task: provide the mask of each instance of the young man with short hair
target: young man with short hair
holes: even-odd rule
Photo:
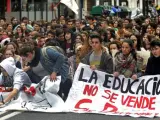
[[[111,74],[113,74],[113,62],[112,58],[106,51],[103,47],[102,42],[102,40],[100,36],[95,34],[94,34],[90,36],[91,40],[91,44],[93,51],[91,52],[87,55],[86,55],[82,61],[85,65],[86,64],[90,65],[91,69],[94,70],[98,70]]]
[[[146,68],[145,75],[155,75],[160,74],[160,40],[153,40],[150,44],[151,48],[151,52],[153,56],[151,56],[148,60],[147,67]]]

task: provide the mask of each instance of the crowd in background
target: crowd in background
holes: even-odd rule
[[[51,79],[55,80],[57,75],[61,75],[62,77],[61,88],[59,94],[64,100],[67,98],[70,87],[71,87],[74,75],[79,63],[81,62],[90,65],[91,70],[98,70],[106,72],[115,76],[123,75],[127,77],[131,78],[135,80],[139,77],[146,75],[155,75],[160,74],[160,16],[156,16],[155,18],[144,17],[140,17],[135,19],[123,18],[124,19],[114,16],[97,16],[99,17],[88,16],[84,19],[80,20],[65,18],[62,14],[58,19],[54,19],[49,22],[43,20],[35,21],[30,21],[27,17],[23,17],[20,21],[13,17],[10,22],[6,22],[5,18],[0,18],[0,29],[1,61],[9,57],[13,57],[17,68],[21,69],[27,73],[33,83],[38,83],[44,76],[49,75]],[[50,47],[55,46],[57,47]]]

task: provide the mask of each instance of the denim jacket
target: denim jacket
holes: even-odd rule
[[[50,48],[47,48],[46,50],[47,56],[44,56],[42,53],[42,51],[43,47],[40,51],[40,61],[45,70],[46,70],[51,74],[52,72],[56,72],[58,74],[56,75],[61,75],[62,82],[65,82],[68,77],[69,73],[69,66],[68,59],[63,55],[57,52],[57,51]]]

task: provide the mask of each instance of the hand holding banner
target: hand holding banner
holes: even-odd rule
[[[21,92],[17,100],[11,101],[8,106],[0,109],[0,111],[5,110],[27,110],[31,111],[52,112],[65,112],[88,113],[95,113],[109,115],[127,115],[135,117],[153,117],[155,116],[160,117],[159,110],[160,112],[160,75],[148,76],[144,76],[135,80],[130,79],[132,78],[126,78],[122,75],[115,77],[113,75],[109,74],[96,70],[90,70],[90,66],[83,64],[79,64],[79,65],[75,74],[71,90],[67,99],[64,104],[63,100],[56,94],[59,88],[60,78],[56,81],[50,83],[50,80],[44,78],[39,84],[33,85],[36,91],[34,96]]]
[[[23,91],[20,91],[20,92],[17,99],[16,100],[12,100],[9,104],[4,105],[6,106],[1,106],[4,107],[0,109],[0,111],[11,110],[27,110],[34,111],[51,112],[62,112],[63,106],[64,106],[64,102],[57,94],[57,93],[59,90],[60,83],[61,81],[61,77],[59,76],[57,76],[57,81],[53,82],[54,81],[50,81],[49,76],[45,76],[38,84],[33,84],[28,88],[24,89],[24,93]],[[9,93],[10,92],[8,92],[5,92],[1,93],[4,99]],[[0,99],[1,101],[1,96]]]
[[[80,64],[76,72],[71,90],[70,91],[69,96],[65,104],[68,110],[69,111],[81,113],[96,113],[110,115],[127,115],[135,117],[141,117],[139,116],[148,117],[159,116],[159,114],[160,108],[158,107],[160,103],[159,91],[160,83],[160,77],[159,75],[153,76],[144,76],[136,80],[132,80],[131,78],[126,78],[122,75],[115,77],[112,75],[99,71],[95,70],[95,71],[91,70],[89,66],[88,65]]]

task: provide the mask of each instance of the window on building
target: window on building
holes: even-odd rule
[[[28,11],[34,11],[34,1],[32,0],[28,0],[27,12]]]
[[[120,6],[128,6],[128,0],[121,0],[120,2]]]
[[[59,2],[59,0],[48,0],[48,11],[52,11],[57,8],[54,7],[57,6]]]
[[[19,5],[20,1],[21,0],[11,0],[11,11],[13,12],[20,11],[20,3]]]
[[[100,5],[112,5],[112,0],[100,0]]]
[[[6,3],[5,0],[0,0],[0,16],[2,17],[6,16],[5,15],[6,8],[5,10]]]

